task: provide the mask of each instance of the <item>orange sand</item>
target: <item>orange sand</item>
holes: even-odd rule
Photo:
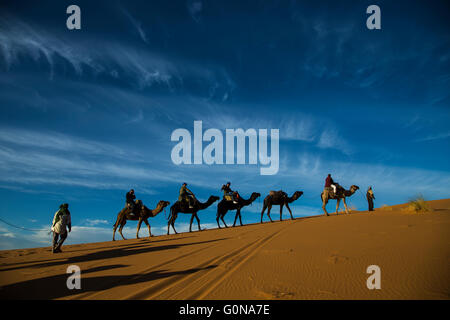
[[[311,217],[272,223],[256,224],[239,227],[132,240],[63,246],[63,254],[52,254],[48,248],[0,251],[0,299],[7,299],[373,299],[450,299],[450,199],[428,202],[434,211],[426,213],[408,213],[402,210],[403,205],[380,209],[372,213],[354,212],[348,215]],[[67,267],[74,264],[81,268],[81,290],[66,289]],[[381,290],[368,290],[366,268],[374,264],[381,268]]]

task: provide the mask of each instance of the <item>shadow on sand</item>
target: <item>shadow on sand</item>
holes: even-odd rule
[[[77,290],[68,290],[66,283],[69,275],[65,274],[25,281],[1,287],[0,290],[0,299],[5,300],[18,300],[22,299],[35,300],[47,300],[67,297],[76,294],[106,290],[119,286],[140,283],[157,280],[179,275],[184,275],[193,273],[204,270],[213,268],[217,266],[208,266],[204,268],[196,268],[175,272],[167,272],[163,270],[152,271],[144,274],[118,275],[91,277],[82,277],[86,274],[118,268],[127,267],[127,265],[112,265],[93,268],[82,271],[81,284],[81,289]]]
[[[59,261],[46,260],[49,262],[45,262],[22,266],[6,268],[0,267],[0,271],[7,271],[26,268],[41,268],[58,266],[62,265],[77,264],[99,260],[106,260],[121,257],[164,250],[168,250],[180,248],[186,246],[209,243],[219,241],[225,240],[228,238],[220,238],[206,241],[194,242],[182,244],[163,245],[155,246],[150,246],[152,242],[145,244],[125,246],[109,250],[93,252],[78,256],[68,257],[61,261],[61,259],[65,253],[55,255],[55,259]]]

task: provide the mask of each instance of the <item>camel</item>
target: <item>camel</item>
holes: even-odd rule
[[[267,214],[271,222],[273,222],[270,216],[270,212],[273,205],[280,205],[280,221],[282,221],[282,211],[284,205],[288,209],[292,220],[294,220],[291,210],[288,204],[293,202],[299,198],[303,195],[303,191],[295,191],[291,197],[288,197],[288,194],[280,190],[281,191],[270,191],[270,194],[264,199],[263,208],[261,212],[261,224],[263,221],[263,215],[267,207]]]
[[[225,222],[224,219],[225,214],[230,210],[237,210],[233,225],[233,228],[235,225],[238,217],[239,217],[240,225],[243,226],[241,216],[240,210],[245,206],[249,205],[259,197],[261,193],[253,192],[248,200],[239,197],[237,205],[231,201],[223,199],[218,203],[216,220],[219,228],[221,228],[220,226],[219,219],[221,219],[226,228],[227,226]]]
[[[199,217],[198,219],[197,212],[200,210],[206,209],[216,201],[219,200],[219,197],[211,195],[207,201],[203,203],[195,199],[195,204],[194,202],[193,208],[189,208],[188,202],[183,202],[177,201],[171,206],[170,210],[170,214],[168,218],[168,229],[167,233],[169,236],[170,227],[171,225],[176,234],[178,233],[174,226],[175,221],[179,213],[191,214],[189,232],[192,232],[192,225],[194,217],[196,218],[198,225],[198,230],[201,231],[200,222]]]
[[[170,202],[162,200],[158,202],[156,208],[152,210],[147,208],[142,202],[143,201],[139,200],[137,201],[138,211],[134,216],[130,216],[130,210],[126,207],[121,210],[118,214],[117,220],[113,227],[113,241],[115,241],[115,233],[120,224],[119,232],[123,239],[126,240],[122,234],[122,230],[127,220],[134,220],[134,221],[138,220],[137,231],[136,236],[139,240],[139,232],[142,222],[145,222],[148,228],[149,232],[149,237],[151,237],[151,228],[147,218],[154,217],[162,211],[166,207],[170,204]]]
[[[336,211],[336,215],[338,214],[339,204],[340,206],[340,201],[342,198],[345,207],[346,213],[349,214],[349,211],[346,202],[346,197],[349,197],[355,193],[359,188],[358,186],[354,185],[350,186],[350,190],[346,190],[342,187],[341,186],[337,186],[336,190],[336,194],[331,195],[328,191],[325,195],[323,191],[321,195],[322,203],[323,203],[322,207],[324,211],[327,216],[329,215],[326,209],[326,205],[330,199],[335,199],[337,200]]]

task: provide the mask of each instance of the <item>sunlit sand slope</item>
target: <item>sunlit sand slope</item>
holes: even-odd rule
[[[122,241],[63,246],[63,254],[52,254],[48,248],[0,251],[0,299],[255,299],[450,299],[450,200],[429,201],[432,211],[425,213],[413,213],[403,210],[404,205],[389,207],[371,212],[354,212],[348,215],[306,218],[232,228]],[[67,277],[66,270],[69,265],[78,265],[81,270],[81,290],[69,290],[66,286]],[[365,272],[369,265],[378,265],[381,271],[381,290],[369,290],[365,284],[370,275]]]

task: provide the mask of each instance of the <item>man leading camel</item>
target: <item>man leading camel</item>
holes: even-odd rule
[[[67,237],[67,231],[66,227],[68,227],[68,232],[71,232],[71,221],[70,212],[68,209],[68,205],[69,204],[65,203],[60,206],[59,210],[55,213],[51,229],[53,232],[53,236],[52,253],[58,253],[62,252],[61,247],[63,243]]]
[[[367,189],[366,197],[368,201],[368,210],[370,211],[374,211],[373,206],[374,208],[374,203],[373,201],[375,198],[373,191],[371,186]]]

